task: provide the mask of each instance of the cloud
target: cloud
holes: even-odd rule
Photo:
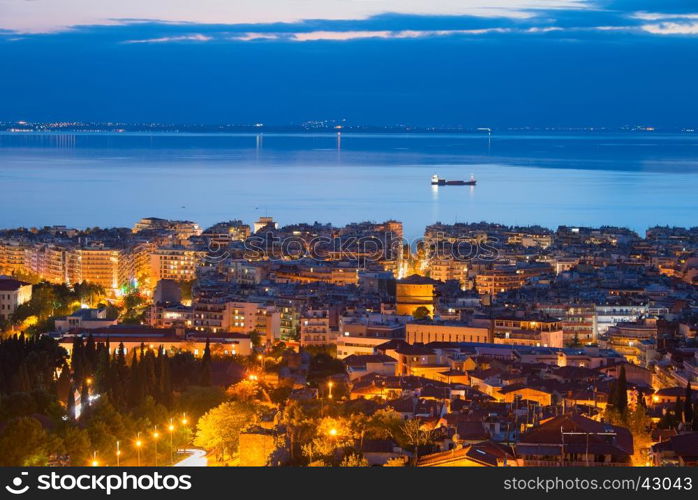
[[[683,23],[673,22],[666,22],[642,25],[641,28],[646,32],[659,35],[698,35],[698,21],[693,22],[687,22]]]
[[[303,120],[346,118],[353,123],[498,126],[553,126],[650,124],[656,126],[694,127],[698,111],[698,69],[685,62],[695,56],[698,40],[694,33],[674,34],[680,28],[662,23],[691,24],[691,10],[671,11],[638,0],[639,8],[617,9],[609,5],[586,9],[529,9],[523,17],[381,14],[359,19],[307,19],[296,22],[241,23],[149,21],[141,17],[114,19],[111,25],[81,25],[64,32],[18,35],[10,31],[0,35],[0,57],[6,70],[0,81],[0,95],[9,95],[1,111],[3,119],[111,121],[189,123],[296,123]],[[655,14],[652,19],[636,17],[637,12]],[[655,34],[641,27],[656,24]]]
[[[589,0],[439,0],[435,3],[422,0],[306,0],[293,2],[286,0],[199,0],[192,2],[185,0],[121,0],[117,2],[100,2],[92,0],[63,0],[59,2],[37,2],[17,1],[3,2],[0,27],[23,33],[43,33],[67,30],[77,26],[94,25],[112,25],[125,18],[157,20],[168,22],[207,24],[221,23],[230,25],[239,24],[296,23],[311,19],[338,20],[362,20],[388,12],[407,15],[428,16],[468,16],[490,18],[524,19],[533,15],[536,9],[562,10],[567,9],[583,9],[589,6]]]
[[[266,33],[262,32],[251,32],[230,36],[229,39],[240,41],[269,40],[283,40],[297,42],[328,41],[347,41],[365,39],[411,39],[433,37],[441,37],[463,35],[481,35],[487,33],[503,33],[510,32],[511,28],[490,28],[486,29],[456,30],[401,30],[397,31],[389,30],[338,31],[312,31],[291,33],[287,32]]]
[[[648,12],[640,11],[634,13],[631,17],[635,19],[646,21],[678,20],[683,19],[698,19],[698,13],[685,13],[681,14],[671,13],[666,13]]]
[[[529,0],[475,0],[467,2],[468,8],[462,8],[467,14],[456,15],[458,2],[445,1],[430,9],[422,2],[406,0],[398,8],[392,0],[345,2],[363,5],[367,12],[375,10],[377,4],[394,7],[398,12],[382,13],[362,17],[363,10],[352,11],[357,18],[343,18],[351,13],[341,9],[334,11],[334,18],[311,18],[292,21],[273,21],[291,17],[274,12],[267,16],[268,22],[216,23],[202,23],[195,18],[177,21],[168,19],[151,20],[141,17],[110,18],[103,21],[107,24],[77,25],[66,31],[17,35],[16,31],[0,29],[0,41],[13,39],[25,42],[49,39],[66,41],[72,38],[86,40],[90,43],[146,45],[174,43],[178,44],[267,42],[278,43],[348,42],[366,40],[409,40],[433,38],[459,40],[529,37],[579,41],[605,39],[619,41],[638,36],[653,37],[669,35],[687,37],[695,37],[698,14],[691,10],[680,10],[675,3],[660,4],[668,11],[653,10],[645,0],[637,0],[638,9],[632,9],[626,0],[547,0],[540,2]],[[252,11],[237,15],[237,19],[254,19]],[[329,14],[319,8],[302,13],[315,12]],[[263,0],[267,5],[277,0]],[[231,18],[223,16],[221,22]],[[315,1],[308,0],[306,7]]]
[[[206,42],[212,40],[211,36],[200,34],[193,34],[191,35],[169,36],[165,37],[153,38],[148,39],[128,40],[124,41],[124,43],[161,43],[178,42],[187,41]]]

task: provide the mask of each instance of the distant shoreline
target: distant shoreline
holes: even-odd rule
[[[648,126],[604,127],[505,127],[501,128],[479,127],[427,127],[395,125],[391,126],[315,124],[283,125],[273,125],[257,124],[253,125],[219,124],[143,124],[108,122],[104,123],[74,122],[0,122],[0,133],[14,134],[31,133],[145,133],[191,134],[264,133],[333,133],[402,134],[459,134],[486,137],[490,135],[565,134],[679,134],[694,135],[698,129],[688,127],[680,128],[656,128]]]

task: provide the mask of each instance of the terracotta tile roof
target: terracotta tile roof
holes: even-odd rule
[[[585,433],[577,435],[564,435],[565,453],[584,453],[586,449],[588,432],[589,452],[595,454],[611,454],[617,456],[628,456],[633,454],[633,438],[629,430],[625,428],[595,421],[578,415],[562,415],[550,419],[533,428],[521,435],[517,449],[519,453],[538,454],[533,450],[538,447],[557,448],[556,454],[560,454],[560,445],[564,443],[561,431]],[[615,436],[599,435],[599,433],[615,433]]]
[[[673,451],[678,456],[690,458],[692,460],[698,459],[698,432],[693,432],[691,433],[681,434],[669,438],[669,440],[655,444],[652,448],[654,452],[661,451]]]

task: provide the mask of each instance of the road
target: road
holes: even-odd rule
[[[207,459],[205,450],[197,449],[186,449],[185,452],[190,454],[188,457],[174,464],[174,466],[179,467],[203,467],[207,466]]]

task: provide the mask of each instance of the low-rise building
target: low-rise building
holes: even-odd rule
[[[90,330],[99,328],[103,328],[117,324],[117,319],[107,319],[107,311],[105,308],[99,309],[86,309],[79,309],[70,315],[62,317],[55,318],[55,327],[57,331],[64,331],[77,328],[78,329]]]
[[[422,320],[407,323],[405,340],[408,344],[438,342],[492,342],[491,330],[486,327],[474,326],[469,323],[456,321]]]
[[[12,315],[19,306],[29,301],[32,296],[32,285],[22,281],[10,278],[3,278],[0,278],[0,318],[6,320],[10,319]]]

